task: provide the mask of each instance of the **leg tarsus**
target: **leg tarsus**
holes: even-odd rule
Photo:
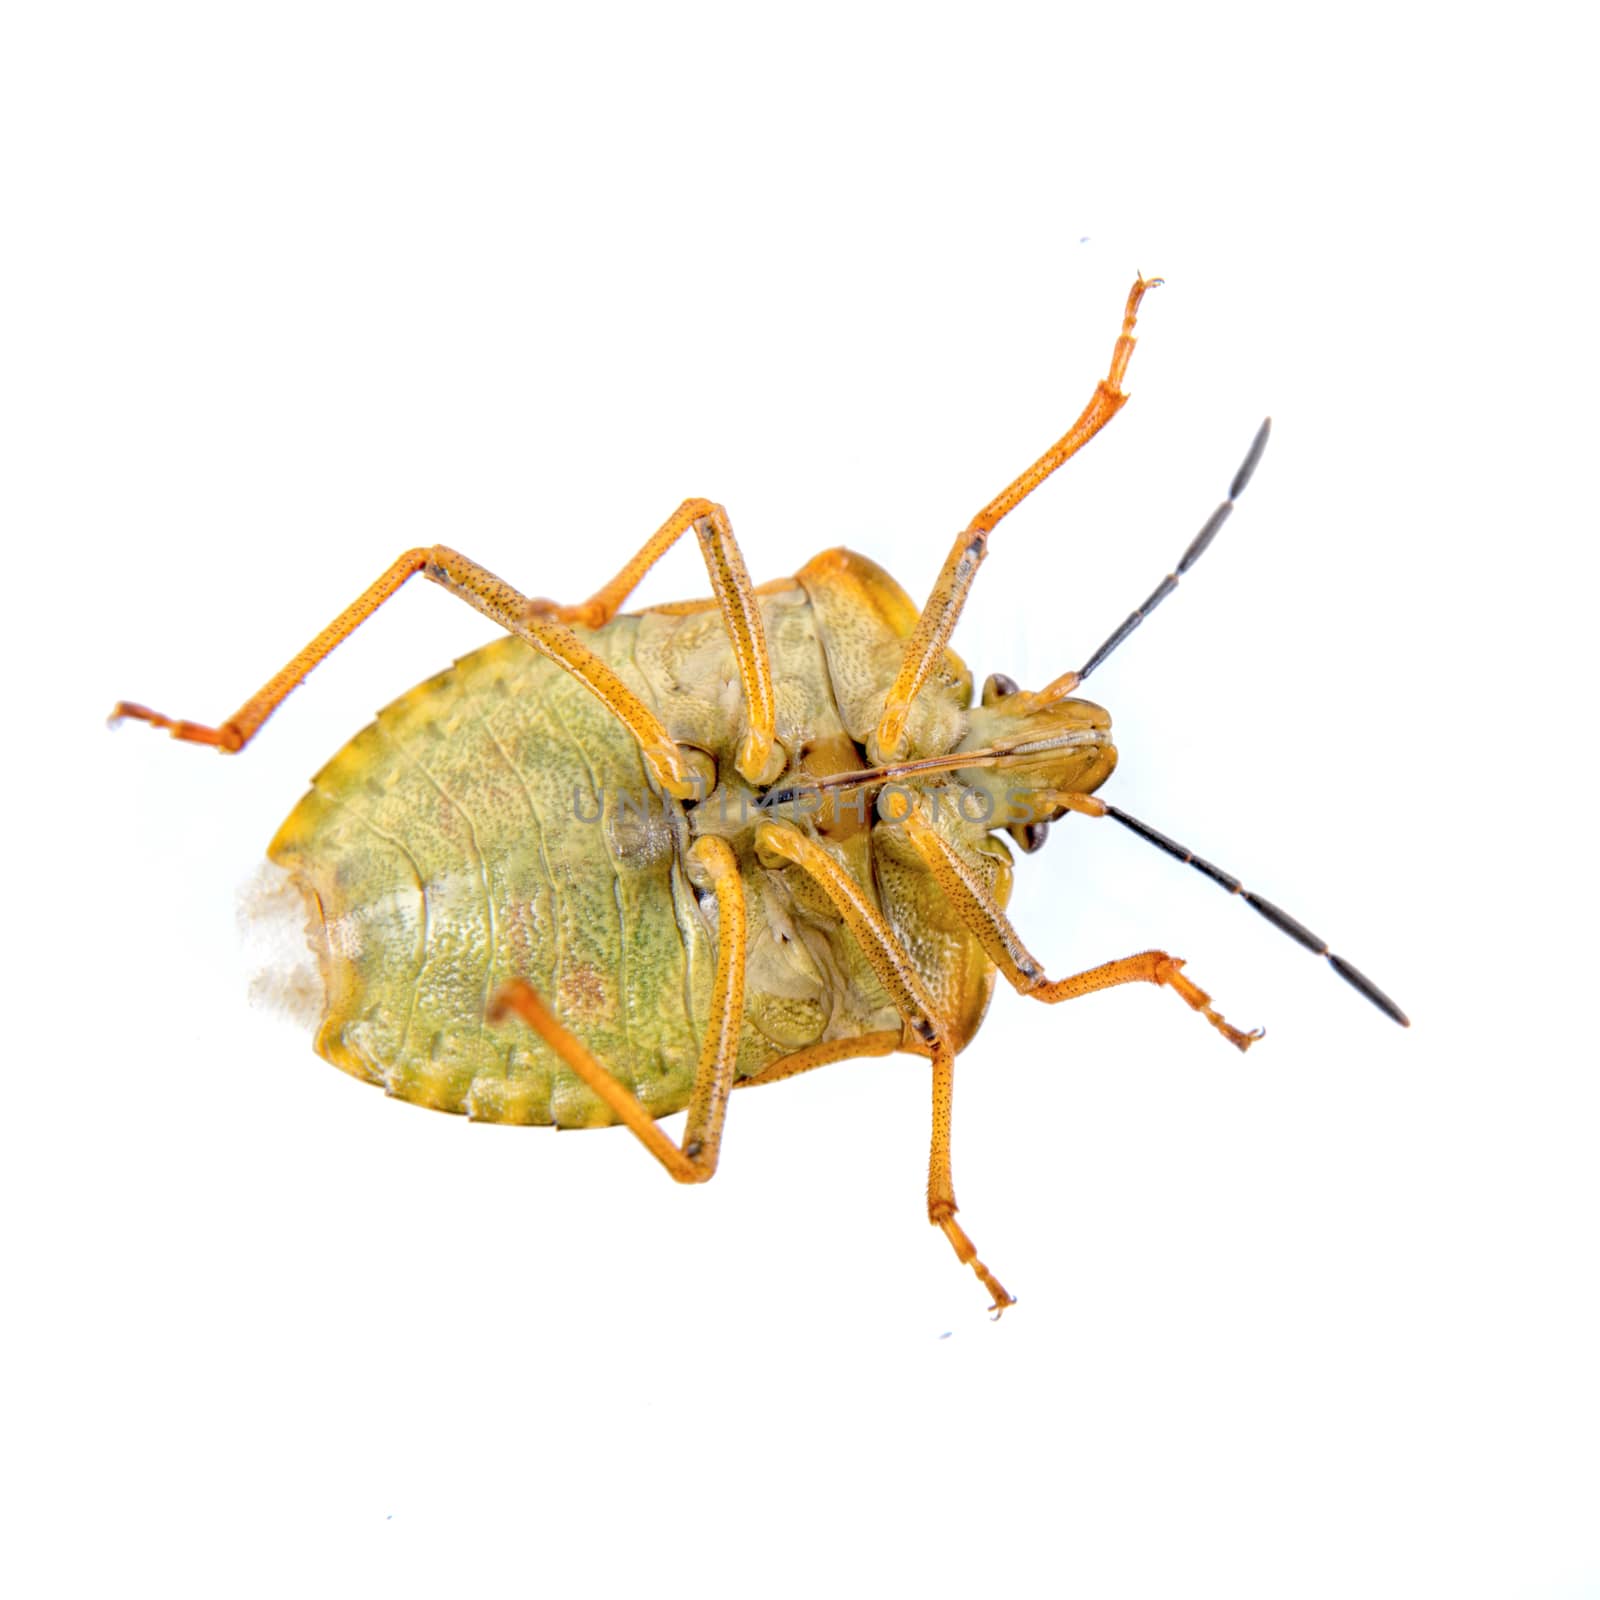
[[[1161,952],[1151,952],[1159,958],[1153,980],[1157,983],[1171,988],[1194,1009],[1202,1014],[1219,1032],[1242,1052],[1247,1051],[1252,1044],[1265,1036],[1265,1030],[1259,1027],[1246,1033],[1230,1025],[1210,1005],[1211,996],[1182,975],[1181,969],[1187,964],[1181,959],[1168,956]]]
[[[169,731],[174,739],[213,746],[223,753],[236,753],[243,748],[246,741],[236,724],[229,720],[216,727],[171,718],[137,703],[119,701],[108,718],[108,726],[115,727],[125,719],[139,720]]]
[[[1142,981],[1169,988],[1243,1053],[1265,1033],[1260,1028],[1247,1033],[1232,1026],[1210,1006],[1211,996],[1182,974],[1185,962],[1157,949],[1104,964],[1074,975],[1054,981],[1043,978],[1042,973],[1031,979],[1012,979],[1015,987],[1027,997],[1052,1004],[1125,983]]]
[[[993,1297],[993,1302],[989,1308],[997,1321],[1004,1311],[1016,1301],[977,1256],[976,1249],[969,1237],[954,1219],[954,1202],[941,1202],[930,1207],[930,1221],[941,1228],[960,1260],[971,1268]]]

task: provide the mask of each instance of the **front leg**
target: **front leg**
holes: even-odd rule
[[[1120,386],[1135,346],[1133,331],[1143,295],[1162,280],[1139,277],[1128,295],[1122,327],[1106,377],[1099,381],[1092,399],[1066,433],[982,510],[957,537],[904,649],[900,669],[887,695],[881,718],[868,749],[874,763],[892,762],[903,757],[906,722],[915,699],[944,651],[987,550],[988,536],[997,523],[1091,439],[1125,404],[1127,396]]]
[[[1242,1052],[1263,1035],[1259,1030],[1246,1034],[1226,1022],[1210,1005],[1210,996],[1181,974],[1184,963],[1162,951],[1151,951],[1113,961],[1065,978],[1051,980],[1023,944],[1015,928],[975,868],[917,808],[903,820],[903,828],[947,899],[999,970],[1019,993],[1050,1005],[1121,984],[1144,982],[1169,987]]]

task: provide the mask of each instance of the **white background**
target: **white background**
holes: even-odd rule
[[[1599,1190],[1586,640],[1595,603],[1593,93],[1573,6],[696,6],[16,6],[0,38],[9,810],[3,1553],[10,1593],[1433,1595],[1600,1594]],[[1111,825],[1074,820],[1020,870],[1015,919],[1053,973],[1162,944],[1266,1043],[1241,1059],[1167,995],[1129,989],[1051,1012],[1002,993],[958,1075],[955,1164],[964,1222],[1020,1303],[999,1325],[923,1215],[927,1071],[905,1058],[845,1065],[734,1102],[716,1183],[679,1191],[627,1137],[482,1128],[382,1099],[245,1001],[236,896],[309,774],[383,702],[487,637],[477,615],[416,584],[325,666],[237,761],[102,721],[119,695],[210,722],[224,716],[404,547],[444,540],[534,593],[584,597],[689,493],[724,500],[758,579],[848,542],[924,595],[956,529],[1074,416],[1104,369],[1135,269],[1168,278],[1147,302],[1124,414],[999,531],[956,642],[973,666],[1037,684],[1079,661],[1164,573],[1220,496],[1263,413],[1276,427],[1256,484],[1193,577],[1091,685],[1114,713],[1123,763],[1106,794],[1282,902],[1395,993],[1416,1021],[1405,1034],[1243,907]],[[704,588],[688,548],[650,580],[646,601]]]

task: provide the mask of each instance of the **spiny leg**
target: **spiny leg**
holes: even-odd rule
[[[800,866],[819,885],[860,947],[902,1017],[916,1049],[930,1054],[933,1070],[932,1127],[927,1198],[929,1220],[943,1231],[961,1261],[969,1265],[994,1298],[990,1309],[997,1315],[1015,1301],[978,1257],[973,1243],[957,1222],[950,1153],[952,1123],[954,1055],[945,1025],[903,946],[863,888],[824,847],[793,827],[764,821],[756,829],[757,855],[775,865],[786,862]]]
[[[775,706],[770,661],[755,592],[724,507],[704,499],[686,499],[615,577],[584,602],[569,606],[542,599],[529,603],[534,613],[564,623],[598,629],[611,619],[648,572],[687,529],[694,527],[711,581],[713,593],[733,644],[747,716],[747,731],[735,764],[741,776],[759,787],[775,780],[788,758],[775,744]]]
[[[743,1015],[746,942],[746,905],[736,857],[724,839],[703,835],[690,850],[691,867],[704,873],[716,895],[718,908],[718,948],[708,1031],[701,1050],[681,1148],[670,1140],[629,1089],[553,1016],[530,985],[518,978],[504,985],[491,1000],[487,1018],[495,1024],[514,1014],[529,1025],[577,1076],[630,1129],[678,1182],[697,1183],[711,1179],[716,1169],[727,1104],[732,1085]]]
[[[1068,432],[974,517],[954,544],[905,647],[899,672],[891,687],[868,753],[874,762],[894,761],[904,753],[905,726],[911,707],[946,646],[987,550],[988,536],[997,523],[1094,436],[1127,402],[1121,384],[1135,345],[1133,331],[1143,294],[1163,280],[1139,277],[1128,295],[1121,332],[1116,342],[1107,376],[1099,382],[1093,397]]]
[[[1072,976],[1051,981],[1022,942],[1016,930],[973,864],[917,809],[904,818],[902,825],[917,851],[928,866],[946,899],[980,942],[992,962],[1019,993],[1051,1005],[1103,989],[1134,982],[1146,982],[1170,988],[1243,1052],[1262,1035],[1259,1030],[1246,1034],[1232,1026],[1210,1007],[1210,996],[1182,975],[1183,962],[1161,951],[1150,951],[1104,964]]]
[[[210,745],[230,754],[243,750],[286,696],[334,649],[417,572],[469,604],[575,676],[625,725],[639,744],[646,764],[661,787],[678,798],[697,797],[701,787],[691,766],[656,716],[628,689],[614,671],[560,622],[530,614],[527,599],[503,580],[446,546],[410,549],[225,722],[216,727],[171,718],[134,703],[119,702],[110,715],[113,723],[127,716],[169,729],[175,738]]]

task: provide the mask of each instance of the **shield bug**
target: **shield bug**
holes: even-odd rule
[[[1264,423],[1220,503],[1170,572],[1081,667],[1029,692],[997,673],[974,701],[972,675],[947,645],[998,523],[1118,413],[1141,300],[1156,281],[1133,284],[1107,373],[1073,426],[962,529],[920,610],[882,568],[843,548],[817,555],[793,577],[753,586],[725,510],[709,500],[686,500],[609,583],[577,605],[530,598],[445,546],[409,550],[231,717],[213,728],[123,702],[113,711],[229,753],[242,752],[285,697],[377,607],[418,572],[482,612],[507,635],[401,696],[332,758],[276,834],[267,854],[304,898],[322,989],[315,1048],[332,1063],[409,1101],[490,1121],[581,1127],[625,1124],[679,1182],[704,1182],[715,1173],[729,1093],[853,1057],[908,1051],[931,1062],[933,1120],[926,1210],[1002,1309],[1013,1302],[958,1222],[949,1151],[954,1060],[980,1027],[998,973],[1021,994],[1051,1004],[1134,981],[1168,989],[1240,1051],[1260,1036],[1229,1024],[1171,954],[1154,949],[1051,980],[1006,917],[1016,845],[1031,854],[1064,812],[1112,819],[1240,897],[1402,1025],[1401,1009],[1303,924],[1169,837],[1094,795],[1117,764],[1108,713],[1076,692],[1204,554],[1247,486],[1268,440]],[[623,604],[658,558],[691,531],[706,562],[712,598],[625,614]],[[681,1145],[656,1120],[688,1108]]]

